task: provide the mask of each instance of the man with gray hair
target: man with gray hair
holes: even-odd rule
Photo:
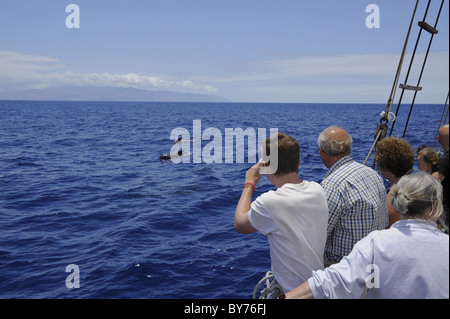
[[[319,135],[318,142],[322,161],[329,170],[321,184],[326,193],[329,211],[329,217],[327,233],[327,239],[324,256],[325,264],[329,265],[339,262],[342,258],[350,253],[356,243],[373,231],[385,229],[388,224],[386,189],[382,179],[373,169],[356,162],[351,158],[352,138],[343,128],[332,126],[326,129]]]

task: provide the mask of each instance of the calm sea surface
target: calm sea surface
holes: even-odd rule
[[[301,147],[301,178],[319,182],[326,172],[318,154],[317,137],[328,125],[336,124],[345,128],[352,134],[354,141],[352,157],[362,163],[373,142],[374,131],[385,105],[343,104],[152,103],[0,101],[0,298],[251,298],[255,285],[271,267],[267,238],[258,233],[250,235],[237,234],[233,227],[234,210],[239,199],[246,170],[253,164],[245,163],[174,163],[158,160],[161,154],[170,152],[173,145],[170,135],[174,128],[184,128],[193,136],[193,120],[201,120],[202,132],[209,128],[216,128],[225,136],[225,128],[264,129],[276,128],[297,138]],[[415,105],[406,138],[415,148],[421,144],[433,144],[443,105]],[[65,279],[73,273],[65,271],[68,265],[78,265],[80,288],[68,289]],[[402,115],[396,125],[394,136],[401,136],[409,107],[403,106]],[[274,188],[266,179],[262,178],[256,195]],[[203,141],[203,147],[211,141]]]

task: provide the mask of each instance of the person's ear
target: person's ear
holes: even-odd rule
[[[430,217],[434,215],[436,213],[438,202],[437,204],[437,200],[433,201],[433,202],[429,215]]]

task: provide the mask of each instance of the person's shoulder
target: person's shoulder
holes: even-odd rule
[[[277,197],[276,191],[272,190],[270,190],[266,192],[261,194],[256,198],[255,202],[262,203],[260,204],[266,203],[271,201],[275,198]]]
[[[337,177],[344,176],[351,174],[355,167],[360,167],[358,166],[362,165],[352,159],[351,156],[345,156],[337,161],[330,167],[329,174],[327,178]]]
[[[303,180],[303,181],[306,185],[316,187],[320,187],[320,184],[319,183],[315,181],[311,181]]]
[[[372,168],[368,166],[361,163],[359,163],[355,161],[350,168],[350,175],[355,176],[359,179],[361,177],[370,177],[382,182],[382,179],[379,173]]]
[[[344,165],[337,167],[332,171],[324,178],[320,184],[321,186],[325,188],[330,187],[338,187],[343,183],[345,183],[345,181],[351,174],[353,170],[348,168],[348,165]]]
[[[304,181],[305,185],[305,187],[315,191],[323,192],[323,187],[318,182],[312,181]]]

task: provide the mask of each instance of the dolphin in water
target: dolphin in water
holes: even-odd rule
[[[176,154],[171,155],[169,154],[164,154],[159,157],[161,161],[162,160],[171,160],[171,159],[176,157],[183,156],[183,151],[181,150]]]

